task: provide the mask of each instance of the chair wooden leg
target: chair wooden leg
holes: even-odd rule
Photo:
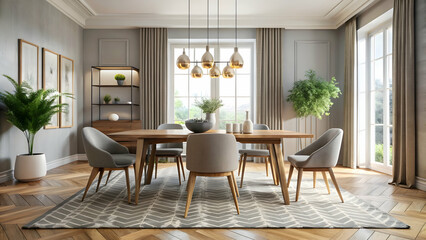
[[[97,185],[96,192],[98,192],[100,184],[101,181],[103,176],[104,170],[104,168],[100,168],[99,171],[99,177]]]
[[[194,173],[190,172],[190,173],[187,185],[187,199],[185,211],[184,216],[185,219],[187,216],[188,212],[191,202],[194,189],[195,185],[196,175]]]
[[[99,168],[92,168],[92,170],[86,186],[86,188],[82,198],[82,201],[84,201],[84,199],[92,183],[99,171]]]
[[[247,154],[244,154],[243,159],[243,164],[242,169],[241,178],[240,189],[241,187],[242,189],[244,176],[246,163],[247,158]]]
[[[184,181],[186,181],[185,173],[183,163],[182,156],[181,155],[179,156],[180,164],[181,168]]]
[[[124,168],[126,179],[127,192],[128,198],[128,203],[131,203],[131,192],[130,185],[129,174],[128,167],[126,167]]]
[[[177,157],[175,157],[178,174],[179,181],[179,185],[181,185],[181,178],[180,169],[179,158]]]
[[[228,175],[227,177],[229,185],[230,186],[234,201],[234,203],[236,207],[237,212],[238,214],[240,213],[239,209],[238,200],[236,195],[235,186],[233,180],[232,175]]]
[[[274,184],[276,184],[275,170],[271,159],[269,156],[268,158],[270,165],[270,167],[272,175],[273,181],[274,179]]]
[[[135,177],[136,175],[136,165],[134,163],[133,166]]]
[[[313,171],[313,188],[316,188],[316,173],[317,172]]]
[[[231,173],[233,179],[234,187],[236,191],[237,197],[240,197],[237,185],[236,179],[233,170]]]
[[[322,171],[322,175],[328,191],[328,194],[330,194],[330,192],[329,183],[327,178],[326,173],[325,171]]]
[[[289,187],[290,183],[294,168],[293,165],[290,165],[289,174],[287,184],[287,189]]]
[[[156,157],[155,160],[155,179],[157,179],[158,164],[158,157]]]
[[[238,172],[238,176],[240,176],[240,175],[242,164],[243,155],[240,155],[239,165]]]
[[[105,185],[106,186],[109,180],[111,174],[113,170],[109,170],[109,172],[106,180]]]
[[[302,183],[303,168],[299,168],[297,169],[298,171],[298,178],[297,183],[296,196],[295,200],[297,203],[299,195],[300,191],[301,181]]]
[[[344,202],[344,201],[342,196],[340,190],[333,172],[332,168],[329,168],[329,173],[333,183],[340,198],[342,202],[343,204]]]
[[[266,174],[267,178],[268,176],[268,157],[266,157],[265,160]]]

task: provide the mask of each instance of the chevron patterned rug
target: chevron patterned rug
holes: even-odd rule
[[[409,226],[363,201],[346,191],[342,190],[345,203],[341,203],[335,189],[331,188],[331,195],[328,195],[323,180],[317,180],[317,187],[312,189],[312,179],[306,179],[302,184],[299,202],[294,202],[295,194],[295,183],[294,178],[289,189],[291,201],[291,205],[284,205],[280,187],[272,184],[271,177],[266,177],[264,172],[246,172],[243,188],[239,188],[240,194],[239,201],[240,215],[237,215],[226,177],[216,178],[209,178],[197,177],[193,198],[187,219],[183,218],[186,201],[186,181],[179,187],[176,169],[172,167],[159,170],[157,179],[153,179],[152,183],[141,188],[139,205],[127,204],[125,179],[123,171],[114,171],[107,186],[103,185],[104,180],[98,193],[94,193],[96,185],[92,186],[84,202],[80,202],[84,190],[80,191],[40,217],[27,224],[23,228],[409,228]]]

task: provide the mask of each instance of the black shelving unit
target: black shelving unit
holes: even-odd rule
[[[102,119],[101,116],[102,108],[106,107],[115,106],[121,106],[130,108],[130,121],[136,120],[140,120],[139,114],[136,118],[134,112],[135,108],[141,106],[137,103],[135,103],[135,99],[139,99],[135,95],[133,90],[137,90],[137,93],[140,94],[139,89],[140,89],[139,82],[139,69],[135,67],[131,66],[92,66],[91,71],[91,122],[95,121],[94,116],[94,105],[98,108],[97,120],[108,120],[106,119]],[[101,89],[104,88],[118,88],[130,89],[130,103],[117,103],[107,104],[103,103],[103,98],[101,95]],[[111,81],[107,84],[103,84],[100,72],[104,70],[121,71],[126,70],[130,72],[130,84],[126,85],[111,84]],[[94,97],[95,90],[98,96],[95,102]],[[136,71],[138,77],[134,76]],[[124,109],[123,111],[129,111]]]

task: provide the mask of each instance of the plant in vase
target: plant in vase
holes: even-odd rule
[[[196,100],[195,102],[195,106],[200,108],[206,115],[206,120],[213,123],[213,127],[214,126],[216,121],[215,114],[216,110],[223,106],[222,100],[215,98],[212,99],[202,98],[201,101]]]
[[[114,99],[114,103],[117,104],[120,102],[120,98],[119,97],[115,97]]]
[[[114,77],[117,82],[118,85],[122,85],[124,84],[125,76],[126,75],[120,74],[116,74]]]
[[[111,101],[111,96],[108,94],[106,94],[103,99],[105,103],[105,104],[109,104]]]
[[[67,111],[63,108],[69,104],[59,104],[58,101],[61,96],[70,97],[72,98],[72,94],[61,94],[52,89],[46,89],[32,90],[30,86],[26,83],[19,84],[9,76],[3,75],[11,82],[15,90],[13,93],[9,92],[0,93],[0,100],[7,108],[6,114],[8,122],[16,127],[23,132],[26,138],[27,142],[28,153],[19,155],[16,157],[14,173],[15,178],[21,181],[31,181],[38,180],[46,175],[46,158],[44,153],[34,153],[34,147],[35,137],[38,131],[50,122],[51,118],[56,114]]]
[[[334,76],[330,81],[326,81],[320,77],[316,75],[316,72],[312,70],[308,70],[305,75],[307,79],[295,82],[293,89],[289,90],[290,94],[287,99],[287,101],[292,102],[298,118],[299,117],[306,117],[311,115],[321,119],[323,115],[329,116],[329,111],[333,103],[331,100],[333,98],[338,98],[341,93],[340,89],[336,85],[338,84]]]

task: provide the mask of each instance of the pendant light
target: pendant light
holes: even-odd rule
[[[211,78],[219,78],[221,74],[221,70],[220,69],[217,65],[217,63],[215,62],[212,69],[210,69],[210,73],[209,74]],[[221,0],[217,0],[217,45],[218,49],[220,49],[219,38],[219,1]]]
[[[192,77],[195,78],[202,78],[203,75],[202,68],[198,66],[198,63],[196,63],[196,66],[192,69],[191,74]]]
[[[235,74],[234,70],[228,63],[227,66],[223,69],[222,76],[225,78],[233,78]]]
[[[242,56],[239,54],[237,44],[237,36],[238,38],[237,31],[237,0],[235,0],[235,43],[234,52],[230,59],[230,66],[233,68],[238,69],[243,67],[244,63]]]
[[[201,59],[201,64],[203,68],[208,69],[212,68],[214,64],[214,59],[212,55],[209,51],[209,0],[207,0],[207,40],[206,51],[203,55]]]
[[[182,55],[179,56],[176,61],[177,67],[180,69],[185,70],[190,68],[190,58],[186,55],[185,50],[185,48],[183,48],[183,51]],[[190,0],[188,0],[188,51],[190,51]]]

